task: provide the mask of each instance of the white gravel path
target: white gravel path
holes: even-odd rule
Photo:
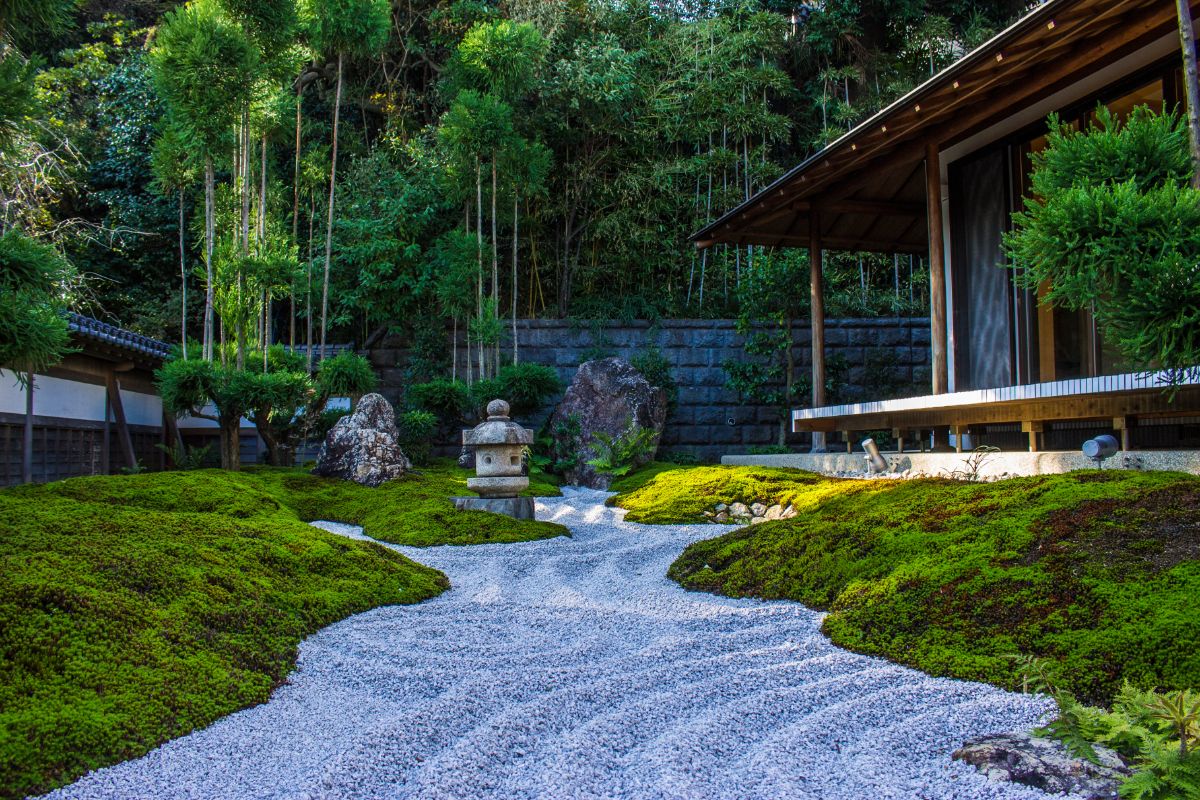
[[[575,536],[522,544],[399,550],[448,574],[454,589],[421,605],[379,608],[325,628],[301,644],[298,668],[268,703],[237,713],[130,762],[93,773],[52,795],[56,798],[597,798],[847,798],[1046,798],[1040,791],[989,783],[972,769],[949,760],[949,754],[965,737],[1033,726],[1047,703],[977,684],[946,680],[839,649],[819,633],[821,615],[794,603],[733,600],[684,591],[663,576],[685,544],[720,532],[712,526],[646,526],[624,522],[619,509],[605,508],[601,492],[569,491],[565,497],[538,501],[538,517],[568,524]],[[321,522],[325,529],[360,537],[355,527]]]

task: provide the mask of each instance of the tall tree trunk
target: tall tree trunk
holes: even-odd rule
[[[257,227],[257,238],[260,250],[265,242],[267,179],[267,136],[265,132],[261,136],[260,151],[260,172]],[[263,369],[265,373],[268,366],[268,356],[267,352],[272,342],[272,292],[274,287],[264,282],[263,287],[262,322],[262,333],[259,341],[263,352]],[[270,275],[267,279],[273,279]]]
[[[492,185],[491,202],[492,271],[491,295],[496,318],[499,313],[498,250],[497,201],[497,154],[493,149],[491,168]],[[500,342],[498,336],[493,346],[493,374],[498,374],[499,368],[499,358]]]
[[[212,362],[214,354],[214,269],[213,265],[214,245],[214,193],[215,181],[213,161],[211,154],[206,157],[205,168],[205,242],[206,286],[203,341],[203,358]]]
[[[452,382],[456,381],[457,375],[457,329],[458,315],[453,313],[452,318],[451,358],[452,360],[452,374],[451,378]]]
[[[238,370],[244,369],[247,339],[245,304],[246,306],[244,262],[249,253],[251,175],[250,162],[251,149],[249,133],[249,114],[247,105],[243,110],[240,132],[241,200],[241,245],[240,250],[242,258],[239,262],[237,270],[237,294],[236,333],[236,366]]]
[[[221,454],[221,465],[224,470],[236,471],[240,470],[240,443],[239,439],[240,427],[240,416],[221,414],[219,418],[219,431]]]
[[[182,187],[179,191],[179,247],[181,278],[181,339],[183,360],[187,360],[187,282],[185,244],[185,191]]]
[[[310,191],[310,203],[308,225],[308,258],[306,264],[306,369],[310,376],[313,372],[313,319],[312,296],[312,267],[314,259],[314,247],[315,198]]]
[[[1183,73],[1187,103],[1187,121],[1193,161],[1192,187],[1200,189],[1200,80],[1197,73],[1197,52],[1195,40],[1194,29],[1189,0],[1176,0],[1177,5],[1179,29],[1183,59]]]
[[[339,52],[338,56],[333,125],[329,197],[328,206],[322,300],[322,309],[320,338],[321,354],[324,358],[326,344],[328,303],[332,247],[332,232],[335,209],[335,194],[338,151],[338,137],[340,118],[340,105],[343,83],[343,70],[344,54]]]
[[[517,335],[518,272],[519,222],[519,197],[514,188],[513,219],[512,264],[511,307],[512,331],[513,365],[517,364],[519,359]]]
[[[293,186],[294,190],[292,224],[292,245],[298,248],[300,185],[302,110],[302,87],[297,84],[296,95],[296,115]],[[295,282],[293,277],[290,290],[289,331],[289,346],[294,349],[296,344],[296,301]]]
[[[476,317],[480,325],[483,318],[483,291],[484,273],[483,269],[482,206],[482,175],[481,158],[477,156],[477,187],[476,210],[477,248],[477,306]],[[478,378],[482,380],[485,376],[484,354],[482,339],[477,343],[478,351]]]

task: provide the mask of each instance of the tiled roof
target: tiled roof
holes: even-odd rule
[[[69,331],[76,336],[120,348],[157,359],[164,359],[170,354],[171,346],[163,341],[142,335],[126,329],[72,312],[67,314]]]

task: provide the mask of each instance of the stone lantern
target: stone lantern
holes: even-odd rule
[[[476,476],[468,480],[468,487],[481,496],[455,498],[455,508],[481,510],[505,514],[520,519],[534,519],[534,504],[532,498],[518,496],[530,484],[523,472],[523,450],[534,442],[534,432],[511,421],[508,415],[510,407],[507,402],[497,399],[487,405],[487,419],[472,430],[464,431],[463,444],[474,448]]]

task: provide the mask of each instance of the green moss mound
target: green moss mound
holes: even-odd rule
[[[685,467],[657,461],[612,484],[610,488],[617,493],[608,503],[630,510],[626,517],[629,521],[653,524],[685,524],[705,522],[704,511],[712,511],[715,504],[736,502],[793,505],[799,507],[811,503],[824,494],[823,485],[841,482],[797,469],[761,467],[733,467],[721,466]]]
[[[466,473],[444,462],[376,490],[311,476],[299,470],[255,469],[237,473],[198,471],[87,478],[0,490],[0,782],[0,799],[47,791],[94,769],[144,754],[153,747],[239,709],[265,701],[292,668],[301,639],[328,624],[379,605],[420,602],[448,588],[445,576],[380,545],[347,539],[315,529],[304,521],[319,518],[362,524],[370,535],[407,544],[461,544],[542,538],[563,533],[561,526],[517,521],[481,512],[454,512],[447,496],[465,492]],[[535,490],[557,492],[545,484]]]
[[[904,481],[850,481],[800,474],[789,490],[781,469],[721,468],[661,471],[616,500],[643,520],[696,522],[695,512],[721,500],[792,502],[801,513],[796,518],[741,529],[689,546],[668,573],[686,588],[730,595],[795,600],[830,612],[823,627],[833,641],[852,650],[883,656],[933,674],[988,681],[1011,689],[1019,686],[1011,654],[1026,653],[1051,659],[1059,684],[1092,702],[1108,703],[1126,679],[1137,686],[1176,689],[1200,686],[1200,490],[1200,479],[1186,474],[1088,471],[977,484],[935,479]]]

